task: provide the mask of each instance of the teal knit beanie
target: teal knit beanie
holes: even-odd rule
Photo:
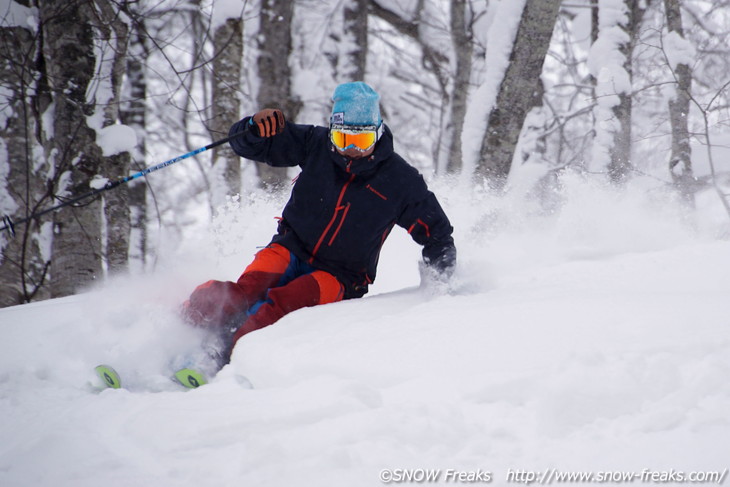
[[[330,122],[331,124],[354,125],[371,125],[380,126],[382,121],[380,116],[379,103],[380,98],[377,92],[364,82],[359,81],[341,84],[334,91],[332,98],[334,102]]]

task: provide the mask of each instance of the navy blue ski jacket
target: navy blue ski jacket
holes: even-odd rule
[[[375,279],[380,250],[394,225],[403,226],[417,243],[421,245],[424,262],[440,272],[451,272],[455,264],[456,252],[452,236],[453,228],[433,193],[429,191],[421,174],[394,151],[392,134],[386,126],[372,155],[361,159],[350,159],[338,153],[330,141],[328,128],[287,122],[282,132],[272,137],[261,137],[251,129],[249,116],[231,126],[230,134],[244,133],[229,142],[233,150],[242,157],[277,167],[300,166],[301,171],[296,179],[272,243],[280,243],[302,260],[337,277],[345,286],[345,298],[362,297]]]

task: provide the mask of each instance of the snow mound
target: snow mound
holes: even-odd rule
[[[525,167],[506,196],[463,190],[446,181],[432,184],[454,223],[460,263],[453,283],[445,289],[419,287],[417,263],[420,249],[398,230],[384,248],[378,281],[365,299],[301,310],[243,339],[230,362],[207,387],[185,392],[168,379],[171,361],[196,351],[205,336],[181,323],[177,308],[196,284],[207,278],[235,279],[258,246],[268,242],[281,200],[255,197],[229,201],[206,231],[199,230],[152,275],[116,279],[82,295],[0,310],[0,414],[0,486],[246,485],[267,486],[378,486],[382,470],[415,468],[491,472],[494,485],[505,485],[510,471],[555,469],[590,472],[659,470],[722,471],[728,467],[726,452],[730,449],[730,345],[729,254],[710,204],[690,216],[675,204],[672,194],[637,183],[622,193],[565,173],[539,195],[534,188],[545,176]],[[122,374],[127,390],[99,390],[93,366],[108,362]]]

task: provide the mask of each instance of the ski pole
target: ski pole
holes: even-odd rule
[[[0,228],[0,232],[8,230],[13,237],[16,236],[15,227],[26,223],[41,216],[59,209],[73,204],[85,199],[95,196],[100,193],[110,190],[124,184],[181,161],[228,142],[244,133],[242,131],[207,145],[154,166],[149,167],[141,171],[117,180],[108,182],[101,188],[96,189],[52,207],[33,214],[28,217],[14,221],[7,215],[3,215],[2,220],[4,226]]]

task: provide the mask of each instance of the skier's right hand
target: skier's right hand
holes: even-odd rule
[[[282,132],[285,125],[285,118],[283,112],[278,109],[267,108],[260,111],[253,115],[250,122],[251,128],[258,132],[258,135],[262,137],[270,137]]]

